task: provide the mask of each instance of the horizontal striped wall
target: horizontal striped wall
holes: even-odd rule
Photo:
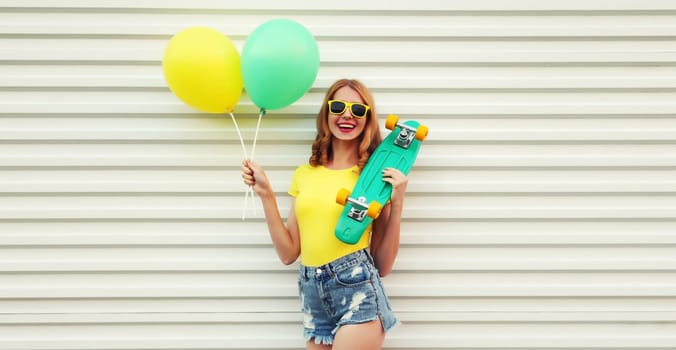
[[[226,116],[202,114],[180,103],[167,88],[161,72],[161,55],[171,35],[187,27],[206,24],[223,32],[240,48],[255,27],[271,18],[291,18],[307,26],[317,39],[322,57],[319,75],[310,92],[294,105],[265,115],[255,158],[265,166],[277,192],[284,217],[290,204],[286,191],[295,166],[307,161],[317,108],[327,87],[338,77],[358,77],[373,89],[381,117],[393,112],[429,125],[430,135],[411,174],[402,229],[402,247],[393,273],[384,281],[402,325],[387,336],[386,349],[676,349],[676,7],[674,1],[417,1],[248,1],[66,1],[6,0],[0,2],[0,349],[303,349],[294,265],[287,268],[277,260],[261,216],[250,203],[246,221],[241,220],[245,192],[238,173],[242,154],[231,120]],[[245,95],[234,111],[250,147],[258,111]]]

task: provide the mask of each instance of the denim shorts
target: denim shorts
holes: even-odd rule
[[[360,250],[322,266],[314,267],[300,266],[298,283],[301,306],[304,317],[303,322],[305,339],[309,341],[314,338],[316,344],[332,344],[336,333],[342,325],[364,323],[379,319],[384,331],[388,331],[399,323],[393,314],[386,295],[378,272],[369,253],[365,250]]]

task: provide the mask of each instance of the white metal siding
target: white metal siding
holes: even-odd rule
[[[431,130],[410,180],[402,231],[402,247],[393,274],[384,280],[402,324],[387,337],[388,349],[676,349],[676,39],[676,1],[524,1],[475,0],[471,1],[165,1],[61,1],[1,0],[0,11],[0,349],[303,349],[294,267],[278,263],[261,217],[240,220],[244,189],[239,176],[241,153],[231,121],[224,116],[200,114],[180,103],[165,86],[160,65],[164,47],[171,35],[189,26],[208,25],[223,31],[241,48],[248,34],[267,19],[285,17],[304,23],[316,36],[321,51],[321,68],[314,88],[296,104],[264,117],[256,159],[266,167],[279,194],[282,214],[288,213],[287,188],[293,168],[307,160],[317,107],[327,86],[339,77],[357,77],[373,88],[381,116],[394,113],[426,123]],[[253,136],[256,108],[244,97],[235,110],[249,143]]]

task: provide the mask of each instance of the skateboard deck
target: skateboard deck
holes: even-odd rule
[[[385,127],[392,131],[373,152],[361,173],[353,190],[342,189],[337,193],[336,202],[345,206],[335,229],[335,234],[338,239],[348,244],[355,244],[359,241],[367,227],[371,224],[372,220],[378,217],[382,208],[390,199],[392,191],[392,185],[382,180],[382,172],[387,168],[395,168],[401,171],[404,175],[408,175],[414,163],[420,149],[421,143],[427,135],[428,128],[414,120],[410,120],[400,123],[397,116],[391,114],[386,121]]]

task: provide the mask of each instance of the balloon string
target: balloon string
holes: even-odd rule
[[[247,154],[242,135],[241,134],[239,126],[233,113],[229,111],[229,114],[232,120],[239,138],[241,147],[242,147],[243,155],[243,156],[245,160],[247,158]],[[251,187],[245,191],[245,197],[243,210],[242,215],[242,220],[245,220],[246,216],[246,210],[248,206],[249,189],[251,191]],[[253,195],[252,198],[253,200]]]
[[[245,160],[247,158],[247,154],[243,139],[239,128],[238,123],[237,123],[233,113],[231,112],[229,112],[230,115],[233,122],[240,141],[241,146]]]
[[[254,159],[258,135],[260,128],[262,116],[266,114],[266,110],[263,108],[261,108],[258,116],[257,125],[255,130],[253,142],[250,158],[252,162]],[[254,205],[254,214],[258,216],[258,209],[256,201],[255,200],[253,201]],[[254,197],[254,193],[252,187],[248,188],[250,189],[252,200]]]
[[[255,131],[252,148],[251,155],[251,160],[255,159],[254,158],[258,135],[260,128],[262,116],[266,115],[266,110],[263,108],[261,108],[258,116],[257,125]]]
[[[248,208],[248,203],[249,195],[251,192],[251,196],[254,206],[254,214],[257,215],[258,209],[255,199],[255,193],[251,185],[249,187],[245,192],[245,196],[243,209],[242,214],[242,220],[246,220],[246,212]],[[252,161],[254,160],[255,150],[257,142],[258,135],[260,128],[262,116],[266,114],[266,110],[261,107],[259,114],[255,131],[252,149],[250,159]],[[242,135],[241,134],[240,129],[232,112],[229,112],[239,138],[243,153],[245,159],[247,159],[247,154]]]

